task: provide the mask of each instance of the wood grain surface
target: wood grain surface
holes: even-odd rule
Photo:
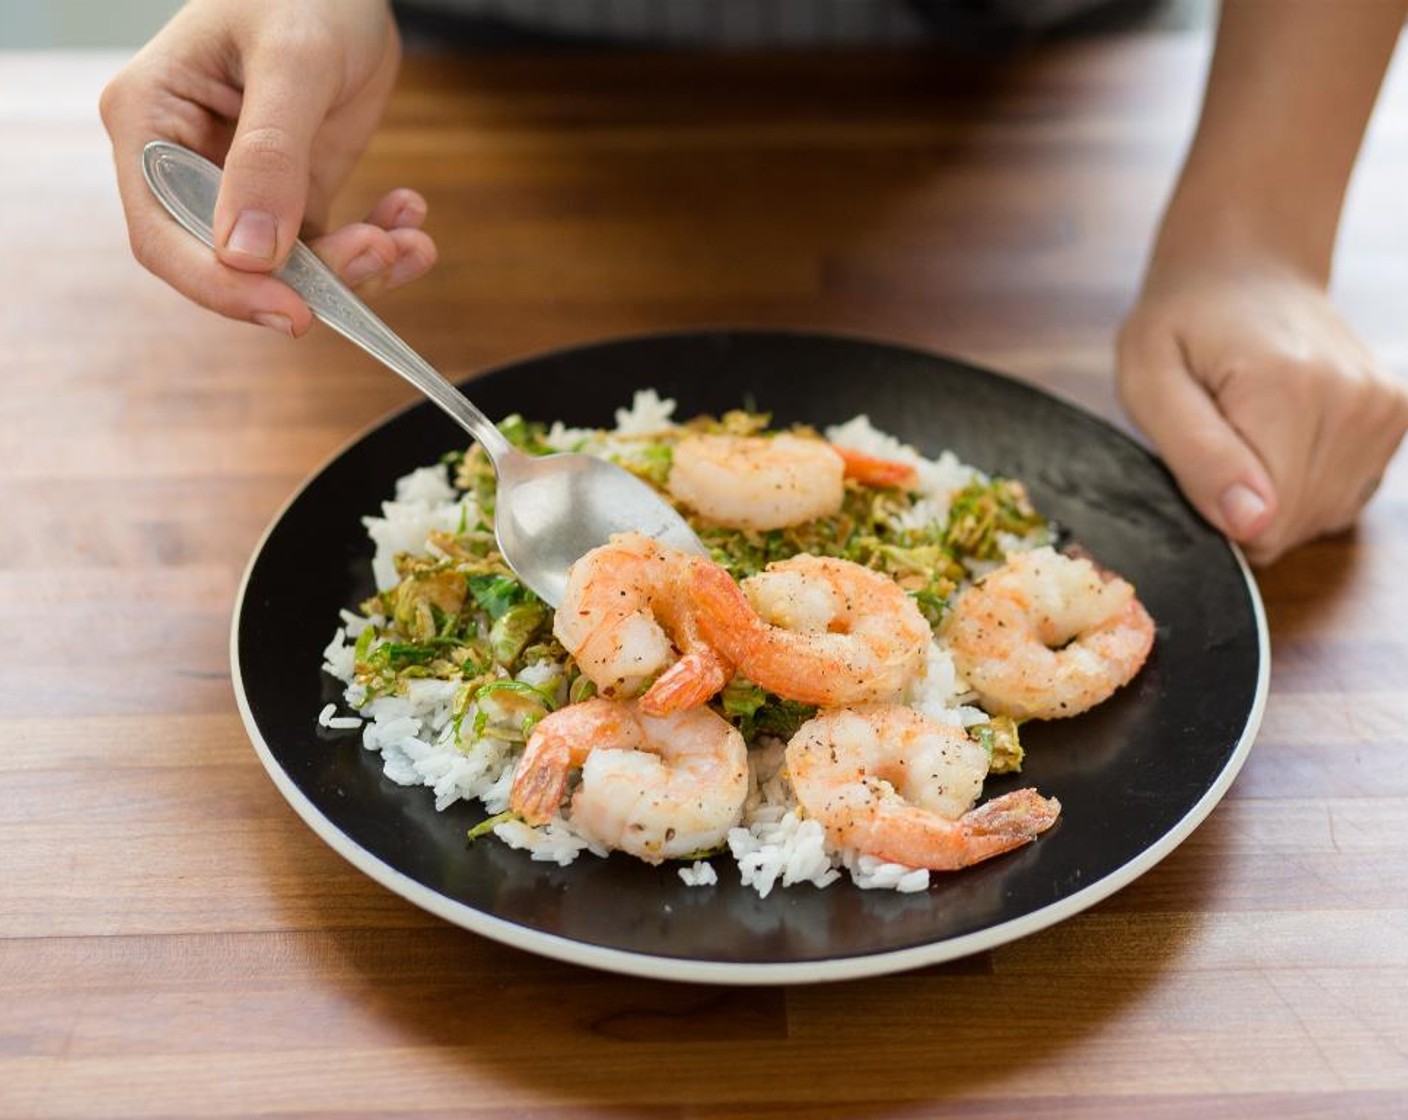
[[[324,329],[297,343],[198,311],[141,271],[129,255],[95,100],[116,55],[0,55],[0,549],[0,1117],[647,1117],[1402,1118],[1408,1111],[1408,473],[1401,457],[1356,533],[1305,548],[1261,576],[1275,650],[1270,706],[1250,760],[1221,807],[1166,861],[1109,900],[1048,931],[956,963],[876,980],[809,987],[715,988],[628,979],[540,959],[445,925],[344,864],[286,806],[249,748],[231,694],[226,634],[239,576],[262,529],[303,476],[412,391]],[[411,59],[384,127],[343,200],[348,216],[400,182],[425,191],[442,260],[434,275],[378,303],[388,321],[457,377],[549,346],[697,323],[831,328],[926,346],[1014,373],[1121,422],[1112,392],[1110,343],[1196,111],[1207,44],[1196,35],[1118,36],[1063,42],[992,66],[922,54],[714,59],[569,54]],[[1396,370],[1408,369],[1408,77],[1386,90],[1348,209],[1335,291],[1350,319]]]

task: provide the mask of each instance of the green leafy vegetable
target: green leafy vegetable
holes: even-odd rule
[[[538,721],[555,709],[556,705],[553,697],[543,690],[527,683],[505,678],[489,682],[475,691],[473,697],[476,713],[473,725],[473,738],[480,739],[490,730],[496,737],[514,741],[526,741]]]
[[[751,742],[758,734],[790,739],[806,721],[816,714],[817,709],[813,706],[777,697],[744,678],[738,677],[729,683],[720,694],[719,701],[724,716],[734,723],[746,740]]]
[[[513,576],[499,574],[481,574],[468,577],[468,592],[478,606],[486,612],[492,621],[496,621],[515,606],[529,602],[541,603],[536,596]]]
[[[505,609],[493,623],[489,636],[489,646],[495,661],[502,665],[511,667],[516,664],[529,644],[548,622],[551,612],[547,606],[535,598],[532,602],[519,602]]]
[[[1024,757],[1024,749],[1020,742],[1017,722],[1008,716],[994,716],[988,722],[975,725],[969,732],[988,753],[990,761],[989,773],[1014,773],[1020,771]]]
[[[1031,505],[1024,486],[1015,480],[997,478],[987,483],[975,482],[964,488],[951,502],[948,523],[944,533],[944,544],[957,555],[985,561],[1001,560],[1004,554],[999,534],[1024,535],[1046,526],[1046,521]]]
[[[483,836],[492,833],[497,826],[519,818],[517,814],[509,810],[488,817],[467,831],[467,840],[471,843]]]

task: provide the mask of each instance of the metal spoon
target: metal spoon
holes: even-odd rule
[[[502,557],[527,586],[548,603],[557,607],[565,591],[568,566],[588,551],[607,542],[613,533],[635,530],[687,551],[705,553],[704,547],[677,512],[648,485],[620,466],[581,453],[531,456],[514,448],[494,424],[383,322],[300,240],[276,275],[305,299],[315,316],[404,377],[455,420],[482,446],[498,474],[495,531]],[[217,166],[189,149],[164,141],[152,141],[143,150],[143,171],[154,194],[185,229],[213,249],[213,217],[221,173]]]

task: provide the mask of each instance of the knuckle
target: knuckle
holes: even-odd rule
[[[1389,404],[1386,410],[1386,422],[1395,435],[1395,439],[1401,439],[1403,435],[1408,429],[1408,392],[1400,385],[1394,385]]]
[[[283,177],[291,174],[298,168],[298,160],[292,151],[291,138],[285,129],[275,125],[264,125],[249,129],[241,134],[232,146],[226,163],[232,163],[244,170],[273,177]]]
[[[155,250],[151,235],[136,228],[129,228],[129,246],[134,259],[144,268],[151,273],[160,275],[158,267],[159,255]]]
[[[1292,394],[1297,401],[1307,404],[1314,398],[1325,394],[1327,389],[1333,386],[1346,387],[1344,371],[1331,362],[1319,359],[1302,359],[1298,360],[1284,360],[1280,363],[1277,380],[1283,390]]]
[[[1368,368],[1367,375],[1380,397],[1387,402],[1399,402],[1408,400],[1408,388],[1400,378],[1380,363],[1375,362]]]
[[[1408,422],[1408,394],[1402,385],[1382,370],[1370,366],[1356,371],[1358,379],[1345,397],[1351,421],[1368,426],[1387,424],[1399,427]]]
[[[172,65],[157,58],[148,57],[144,51],[114,74],[100,91],[98,105],[100,119],[110,133],[124,118],[150,115],[154,107],[167,104],[168,92],[177,85],[168,71]]]
[[[127,81],[125,73],[120,73],[109,81],[100,93],[98,104],[100,118],[105,128],[112,133],[114,122],[121,114],[127,99]]]

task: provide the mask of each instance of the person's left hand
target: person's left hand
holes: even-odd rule
[[[1165,459],[1188,499],[1212,524],[1243,545],[1252,563],[1266,565],[1303,542],[1348,528],[1372,494],[1408,427],[1408,393],[1341,320],[1321,288],[1274,261],[1152,269],[1140,300],[1123,325],[1119,338],[1117,383],[1123,405]]]

